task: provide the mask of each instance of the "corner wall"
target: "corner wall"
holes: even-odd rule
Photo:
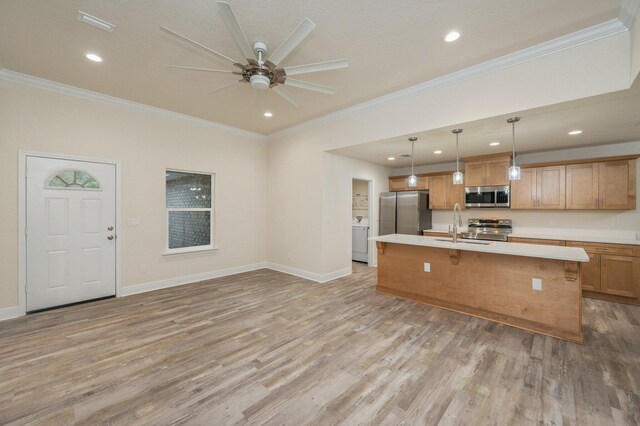
[[[141,110],[78,97],[0,79],[0,180],[3,184],[3,201],[0,205],[0,221],[4,226],[2,250],[0,257],[0,310],[18,305],[18,151],[22,150],[120,161],[122,166],[122,192],[121,196],[122,228],[118,232],[122,247],[122,284],[127,294],[177,282],[186,276],[204,280],[211,275],[263,265],[266,260],[266,144],[261,137],[241,136],[180,119]],[[187,254],[164,256],[166,236],[165,189],[165,168],[216,173],[215,188],[215,242],[220,250]],[[140,218],[140,226],[127,227],[127,218]],[[142,265],[146,265],[146,272],[142,273]]]

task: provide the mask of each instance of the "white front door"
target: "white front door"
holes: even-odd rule
[[[102,163],[27,156],[26,161],[26,250],[27,254],[26,309],[30,311],[108,296],[115,295],[116,259],[115,229],[116,209],[116,183],[115,165]]]

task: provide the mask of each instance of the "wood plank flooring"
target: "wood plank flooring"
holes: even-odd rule
[[[588,299],[584,300],[585,346],[578,345],[467,316],[375,293],[375,269],[354,263],[354,274],[322,285],[267,269],[175,288],[48,311],[0,323],[0,424],[80,424],[151,425],[182,424],[197,425],[268,424],[303,425],[363,424],[404,425],[461,424],[636,425],[640,423],[640,307]]]

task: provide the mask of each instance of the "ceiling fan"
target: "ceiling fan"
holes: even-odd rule
[[[267,49],[267,44],[258,40],[251,46],[241,28],[229,3],[222,1],[217,1],[224,22],[247,61],[238,61],[201,44],[165,27],[161,29],[203,50],[229,62],[240,70],[234,71],[172,65],[164,65],[168,67],[189,70],[219,73],[228,73],[241,76],[240,80],[215,89],[208,93],[216,93],[244,83],[249,83],[254,90],[261,91],[271,89],[294,106],[299,106],[299,102],[282,86],[290,86],[328,94],[335,94],[335,88],[289,78],[289,76],[301,74],[345,68],[349,66],[347,59],[335,60],[317,63],[287,67],[279,67],[284,60],[305,38],[315,27],[314,23],[308,19],[304,19],[279,47],[265,60]]]

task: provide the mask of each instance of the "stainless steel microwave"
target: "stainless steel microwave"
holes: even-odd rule
[[[508,186],[492,186],[470,187],[465,187],[465,208],[510,208],[510,187]]]

